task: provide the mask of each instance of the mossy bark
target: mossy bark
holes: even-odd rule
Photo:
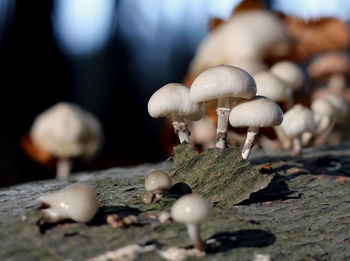
[[[74,174],[66,181],[50,180],[37,181],[0,189],[0,260],[25,261],[38,260],[85,260],[130,244],[144,244],[148,242],[158,243],[160,248],[165,249],[174,246],[188,247],[190,244],[185,225],[172,223],[161,224],[151,216],[161,210],[169,210],[175,199],[166,198],[148,205],[141,204],[140,198],[144,191],[144,177],[154,170],[169,171],[175,167],[170,161],[157,164],[148,164],[140,166],[124,168],[115,168],[98,172]],[[350,143],[345,143],[338,146],[328,146],[305,149],[301,157],[291,157],[286,154],[271,156],[261,153],[259,157],[253,154],[250,161],[257,165],[263,166],[263,172],[276,173],[275,177],[266,188],[252,194],[250,198],[236,205],[225,208],[214,205],[211,219],[201,227],[202,240],[215,239],[203,260],[227,260],[252,261],[256,253],[268,255],[275,260],[350,260],[350,220],[349,216],[350,202]],[[37,208],[37,198],[43,194],[55,191],[75,182],[84,182],[94,186],[98,194],[100,208],[94,220],[88,224],[72,223],[63,223],[49,228],[43,235],[35,224],[41,214]],[[118,229],[110,227],[105,220],[107,214],[130,215],[138,215],[141,225]],[[137,260],[162,260],[159,256],[152,252],[139,256]]]
[[[185,183],[191,187],[193,191],[201,194],[213,203],[217,204],[222,207],[227,207],[241,202],[249,198],[251,193],[256,192],[268,186],[274,175],[261,173],[246,160],[243,159],[240,152],[235,148],[231,147],[224,150],[215,148],[207,150],[200,154],[194,152],[190,145],[184,144],[174,147],[175,155],[174,161],[176,165],[175,169],[170,172],[174,183],[179,182]]]

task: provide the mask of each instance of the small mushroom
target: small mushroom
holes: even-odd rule
[[[295,91],[299,90],[301,88],[304,81],[304,75],[302,71],[298,65],[290,61],[282,61],[273,65],[270,70],[272,73],[278,77],[287,84],[288,87]]]
[[[201,120],[194,122],[190,125],[191,134],[190,139],[195,145],[201,145],[204,151],[205,150],[214,147],[215,147],[215,134],[216,128],[215,123],[212,118],[208,116],[204,116]]]
[[[158,215],[158,219],[160,223],[165,223],[171,220],[171,213],[168,211],[161,211]]]
[[[217,100],[217,110],[218,119],[216,135],[216,147],[224,150],[227,146],[227,128],[230,109],[230,101],[234,102],[242,98],[251,98],[255,96],[256,92],[256,85],[252,76],[242,69],[236,67],[225,65],[219,65],[210,68],[201,73],[194,81],[191,87],[190,94],[193,100],[198,103],[205,103],[213,100]]]
[[[142,203],[146,204],[150,204],[153,200],[153,195],[154,197],[153,193],[152,193],[148,191],[146,192],[143,194],[142,193],[141,199]]]
[[[151,116],[155,118],[162,117],[171,117],[173,121],[173,125],[175,133],[177,134],[181,143],[185,142],[189,143],[189,132],[187,128],[187,125],[184,120],[185,118],[194,121],[198,120],[203,116],[204,112],[204,108],[193,101],[190,96],[189,88],[181,84],[175,83],[169,83],[158,90],[152,95],[148,103],[148,111]]]
[[[67,178],[72,166],[72,159],[81,157],[84,158],[88,158],[94,156],[98,151],[102,144],[103,137],[101,125],[93,115],[76,105],[71,103],[61,102],[45,111],[36,118],[31,129],[30,134],[31,139],[35,145],[50,153],[58,159],[56,177],[60,179],[63,179]]]
[[[315,126],[313,116],[313,112],[307,108],[299,104],[297,104],[284,114],[284,118],[281,127],[284,132],[288,136],[293,138],[293,155],[299,155],[302,149],[302,145],[301,140],[303,133],[308,132],[314,132]]]
[[[50,224],[59,222],[66,219],[70,219],[74,221],[79,222],[85,223],[90,221],[95,215],[97,211],[98,207],[97,197],[94,188],[86,184],[74,184],[63,189],[57,192],[47,194],[40,197],[38,201],[50,207],[43,209],[43,217],[37,222],[41,225],[44,224]]]
[[[186,224],[189,236],[192,243],[195,248],[201,251],[204,251],[206,247],[200,236],[200,225],[206,221],[210,216],[211,211],[211,207],[207,201],[203,197],[198,194],[189,194],[184,196],[183,196],[174,203],[171,210],[171,215],[173,219],[177,222]]]
[[[279,106],[275,102],[268,98],[261,96],[257,96],[252,99],[243,99],[239,101],[231,111],[229,118],[230,124],[234,127],[248,127],[247,135],[242,151],[242,156],[244,159],[248,159],[251,149],[254,144],[255,136],[258,134],[259,128],[264,127],[276,126],[281,124],[283,119],[283,113]]]
[[[151,173],[145,180],[145,189],[153,194],[156,198],[160,198],[164,196],[165,191],[169,189],[171,186],[171,181],[169,175],[162,171],[157,170]]]
[[[314,119],[316,127],[314,132],[312,136],[316,137],[320,135],[327,137],[333,128],[335,124],[338,119],[345,118],[348,112],[348,105],[346,101],[340,96],[330,93],[328,95],[318,99],[314,100],[311,105],[311,108],[314,113]]]

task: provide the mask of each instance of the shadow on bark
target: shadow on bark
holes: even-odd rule
[[[271,245],[276,241],[276,237],[270,232],[258,229],[250,229],[246,230],[241,230],[234,232],[225,232],[216,234],[207,240],[208,246],[207,252],[213,254],[221,252],[225,252],[230,250],[234,248],[247,247],[265,247]]]

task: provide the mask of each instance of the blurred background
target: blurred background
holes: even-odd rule
[[[296,61],[305,72],[311,60],[324,51],[340,51],[347,55],[349,38],[347,21],[350,17],[350,0],[277,0],[255,1],[225,0],[54,0],[38,1],[16,0],[0,0],[0,88],[1,92],[0,161],[0,187],[32,180],[54,178],[55,168],[41,165],[29,158],[20,142],[27,135],[36,116],[46,109],[60,101],[75,102],[98,117],[102,124],[105,134],[105,142],[102,150],[95,160],[77,162],[74,166],[74,171],[105,169],[110,167],[160,161],[172,155],[166,144],[176,143],[176,137],[166,124],[165,120],[151,118],[147,111],[147,102],[151,95],[162,86],[170,82],[188,82],[195,71],[190,65],[195,56],[198,47],[205,37],[244,10],[260,8],[274,12],[287,29],[291,40],[290,51],[280,56],[262,57],[264,63],[269,66],[279,60],[288,59]],[[317,33],[305,36],[303,26],[311,26]]]

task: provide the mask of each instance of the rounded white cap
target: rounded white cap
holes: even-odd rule
[[[239,68],[233,66],[225,65],[219,65],[210,68],[201,73],[194,81],[192,84],[190,91],[191,98],[196,102],[200,103],[209,101],[221,98],[231,97],[232,98],[251,98],[255,96],[256,92],[256,85],[254,80],[250,74],[243,70]]]
[[[96,194],[95,190],[90,186],[86,184],[74,184],[63,189],[57,192],[47,194],[40,197],[38,201],[49,205],[56,213],[63,217],[69,218],[75,221],[80,222],[87,222],[91,220],[97,212],[98,206]]]
[[[174,203],[171,210],[171,216],[176,222],[188,224],[201,224],[209,218],[211,211],[211,207],[207,201],[203,197],[198,194],[190,194],[183,196]]]
[[[158,190],[165,190],[170,188],[171,186],[171,181],[169,175],[162,171],[153,171],[145,180],[145,189],[150,192]]]
[[[70,157],[89,157],[94,155],[100,148],[102,144],[103,137],[101,124],[98,121],[93,115],[76,105],[71,103],[62,102],[57,104],[40,114],[35,120],[31,129],[30,134],[33,143],[56,156],[65,158]]]
[[[305,132],[313,132],[315,127],[314,122],[313,115],[312,111],[305,107],[299,104],[297,104],[284,114],[284,118],[281,127],[287,136],[292,137],[296,137],[300,135]]]
[[[252,60],[257,59],[262,60],[272,54],[278,55],[276,52],[281,49],[274,47],[279,46],[288,45],[289,41],[289,35],[286,27],[282,20],[277,17],[274,13],[264,10],[238,13],[234,15],[231,19],[224,23],[214,30],[202,41],[190,66],[191,73],[197,74],[212,66],[229,63],[236,66],[235,61],[240,60]]]
[[[276,126],[281,124],[283,119],[283,113],[281,109],[275,102],[268,98],[260,96],[256,96],[255,98],[249,100],[245,99],[240,100],[232,109],[230,113],[229,119],[230,123],[233,127],[263,127]]]
[[[175,83],[169,83],[158,90],[152,95],[148,103],[148,111],[151,116],[155,118],[162,117],[169,117],[173,114],[192,120],[199,120],[203,116],[204,112],[204,108],[192,100],[190,96],[190,92],[189,88],[181,84]]]
[[[292,92],[290,88],[287,87],[289,86],[278,77],[268,71],[264,71],[266,72],[260,72],[254,75],[254,78],[256,82],[257,87],[257,91],[256,95],[264,96],[273,100],[277,102],[285,102],[292,98]]]
[[[300,89],[302,85],[304,80],[304,76],[302,71],[298,65],[293,62],[287,61],[282,61],[273,65],[270,69],[272,73],[278,77],[288,85],[292,90],[296,90]]]

